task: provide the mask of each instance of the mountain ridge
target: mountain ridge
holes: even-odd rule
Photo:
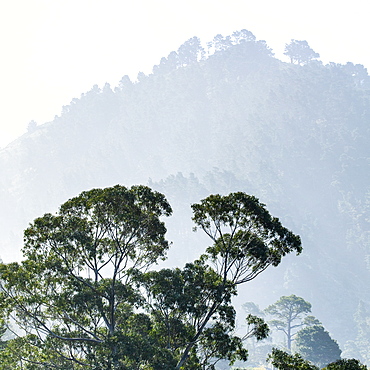
[[[227,192],[241,190],[257,196],[275,215],[284,219],[284,224],[303,236],[304,256],[292,259],[253,287],[256,293],[259,284],[274,291],[271,296],[294,290],[316,305],[322,305],[321,319],[342,343],[356,336],[353,320],[347,320],[355,311],[360,300],[370,303],[366,288],[370,278],[366,261],[369,257],[370,183],[369,158],[370,80],[365,67],[348,63],[344,65],[331,63],[326,65],[314,60],[302,65],[283,62],[275,58],[266,43],[256,40],[252,34],[245,32],[241,39],[216,36],[212,43],[213,53],[204,58],[204,50],[197,38],[191,39],[153,68],[151,75],[139,74],[138,81],[132,82],[126,75],[114,90],[107,84],[102,88],[95,86],[88,92],[71,101],[53,121],[37,127],[0,151],[0,201],[2,205],[0,229],[0,254],[6,262],[20,258],[21,232],[32,219],[46,212],[54,212],[62,202],[84,190],[121,183],[127,185],[142,183],[149,184],[170,197],[179,213],[177,221],[171,224],[175,242],[190,250],[183,255],[191,255],[201,244],[191,231],[189,203],[197,201],[208,192]],[[348,302],[340,307],[343,288]],[[269,293],[265,289],[261,294],[253,293],[259,300]],[[272,289],[270,283],[279,278],[277,286]]]

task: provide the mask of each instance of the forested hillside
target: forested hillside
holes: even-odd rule
[[[203,242],[199,235],[192,233],[190,204],[212,193],[225,193],[240,190],[256,196],[291,229],[302,236],[304,252],[300,257],[288,258],[279,268],[260,277],[239,296],[240,302],[252,301],[267,306],[283,294],[297,294],[309,300],[313,305],[315,314],[339,342],[343,351],[347,341],[354,340],[359,348],[370,341],[370,328],[364,324],[370,317],[369,265],[370,177],[370,79],[364,66],[348,63],[344,65],[332,63],[325,65],[316,60],[286,63],[276,59],[264,41],[259,41],[248,31],[243,30],[228,37],[217,36],[205,49],[195,36],[161,60],[150,75],[139,74],[136,82],[124,75],[118,87],[95,87],[74,100],[51,122],[35,127],[0,152],[0,201],[1,205],[0,242],[0,257],[7,262],[21,257],[22,230],[36,217],[46,212],[54,212],[62,202],[84,190],[117,184],[146,184],[166,194],[174,209],[174,216],[167,222],[174,245],[170,263],[181,264],[193,256]]]

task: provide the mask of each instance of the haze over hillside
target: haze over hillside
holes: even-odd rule
[[[0,201],[2,205],[0,217],[0,256],[7,262],[21,257],[22,231],[32,219],[46,212],[54,212],[62,202],[84,190],[117,184],[147,184],[167,195],[175,210],[173,219],[168,221],[169,237],[175,244],[168,263],[181,264],[205,247],[203,238],[192,232],[190,205],[211,193],[227,193],[231,191],[245,191],[258,197],[284,224],[302,236],[304,251],[302,256],[289,258],[282,266],[261,276],[240,295],[240,302],[255,301],[265,307],[283,294],[298,294],[311,302],[315,314],[333,334],[344,349],[345,342],[356,338],[357,330],[353,318],[360,301],[370,304],[369,288],[369,192],[370,176],[369,165],[370,79],[364,66],[349,63],[324,65],[315,58],[287,63],[277,60],[265,42],[256,40],[252,33],[244,30],[229,37],[216,36],[206,51],[195,36],[160,61],[150,75],[140,74],[134,83],[125,75],[117,88],[94,86],[91,90],[72,100],[53,121],[40,126],[30,126],[28,133],[0,151]]]

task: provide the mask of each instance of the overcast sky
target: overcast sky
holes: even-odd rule
[[[158,64],[161,57],[166,56],[191,37],[198,36],[204,42],[208,42],[217,34],[230,35],[234,30],[248,29],[259,39],[265,40],[278,57],[282,56],[285,44],[291,39],[306,40],[313,49],[320,54],[323,62],[345,63],[349,61],[370,67],[370,51],[368,41],[370,33],[370,24],[363,0],[354,0],[340,3],[336,0],[313,0],[309,1],[289,0],[226,0],[7,0],[0,3],[0,42],[1,48],[0,71],[1,92],[0,119],[0,148],[24,133],[29,122],[33,119],[39,124],[52,120],[72,99],[91,89],[94,84],[101,86],[107,81],[114,87],[123,75],[127,74],[134,80],[140,70],[148,74],[154,64]]]

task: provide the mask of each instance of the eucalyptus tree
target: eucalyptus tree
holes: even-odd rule
[[[221,315],[219,311],[229,300],[231,296],[236,294],[236,289],[238,285],[251,281],[270,266],[277,266],[285,255],[292,252],[300,253],[302,249],[300,237],[283,227],[278,218],[271,216],[264,204],[260,203],[257,198],[241,192],[237,192],[224,196],[218,195],[211,195],[197,204],[192,204],[193,214],[193,220],[196,226],[207,234],[212,241],[212,245],[207,248],[205,254],[201,256],[199,263],[206,263],[212,267],[213,272],[217,278],[216,289],[211,295],[207,294],[203,296],[206,300],[202,306],[201,314],[193,326],[193,333],[192,337],[183,350],[176,369],[180,369],[184,365],[195,345],[204,332],[212,317]]]
[[[165,238],[166,228],[160,216],[170,216],[172,209],[163,195],[144,186],[135,186],[129,189],[118,185],[110,188],[86,191],[63,204],[56,215],[48,214],[36,219],[24,233],[25,244],[23,250],[25,260],[20,263],[3,264],[0,269],[3,294],[3,307],[6,312],[27,335],[23,338],[28,338],[28,359],[34,363],[40,362],[46,366],[60,368],[60,360],[84,367],[88,364],[92,368],[119,369],[141,343],[138,337],[130,334],[145,324],[139,315],[133,312],[133,308],[139,305],[141,298],[134,288],[133,281],[135,274],[148,269],[160,258],[164,257],[169,244]],[[18,353],[27,357],[23,350]]]
[[[210,237],[212,244],[199,259],[180,268],[155,271],[149,269],[160,259],[164,257],[169,245],[165,238],[166,227],[160,217],[171,215],[171,208],[163,195],[144,186],[135,186],[129,189],[118,185],[111,188],[89,190],[64,203],[56,215],[47,214],[35,220],[25,232],[24,262],[0,265],[2,296],[2,315],[13,319],[25,334],[9,342],[7,361],[15,361],[14,369],[61,369],[65,370],[94,369],[118,370],[125,369],[165,370],[182,369],[213,369],[217,360],[226,359],[231,363],[237,359],[246,360],[247,354],[242,341],[251,336],[261,339],[267,335],[268,329],[264,321],[248,315],[249,331],[243,339],[235,335],[235,311],[231,303],[231,297],[237,294],[237,286],[252,280],[270,266],[277,266],[285,255],[292,252],[301,253],[301,239],[280,224],[256,198],[243,193],[232,193],[226,196],[212,195],[192,206],[194,223]]]
[[[315,364],[321,368],[335,361],[340,360],[341,356],[341,351],[338,344],[321,325],[315,325],[301,329],[297,334],[296,341],[296,347],[298,352],[307,360]]]
[[[290,353],[293,338],[296,333],[297,329],[305,325],[310,325],[312,321],[314,323],[319,322],[313,317],[309,316],[309,320],[304,321],[305,316],[311,311],[311,304],[302,298],[293,294],[289,296],[283,296],[276,302],[265,309],[265,313],[275,318],[269,321],[269,324],[276,329],[283,332],[285,334],[287,341],[287,348]]]

